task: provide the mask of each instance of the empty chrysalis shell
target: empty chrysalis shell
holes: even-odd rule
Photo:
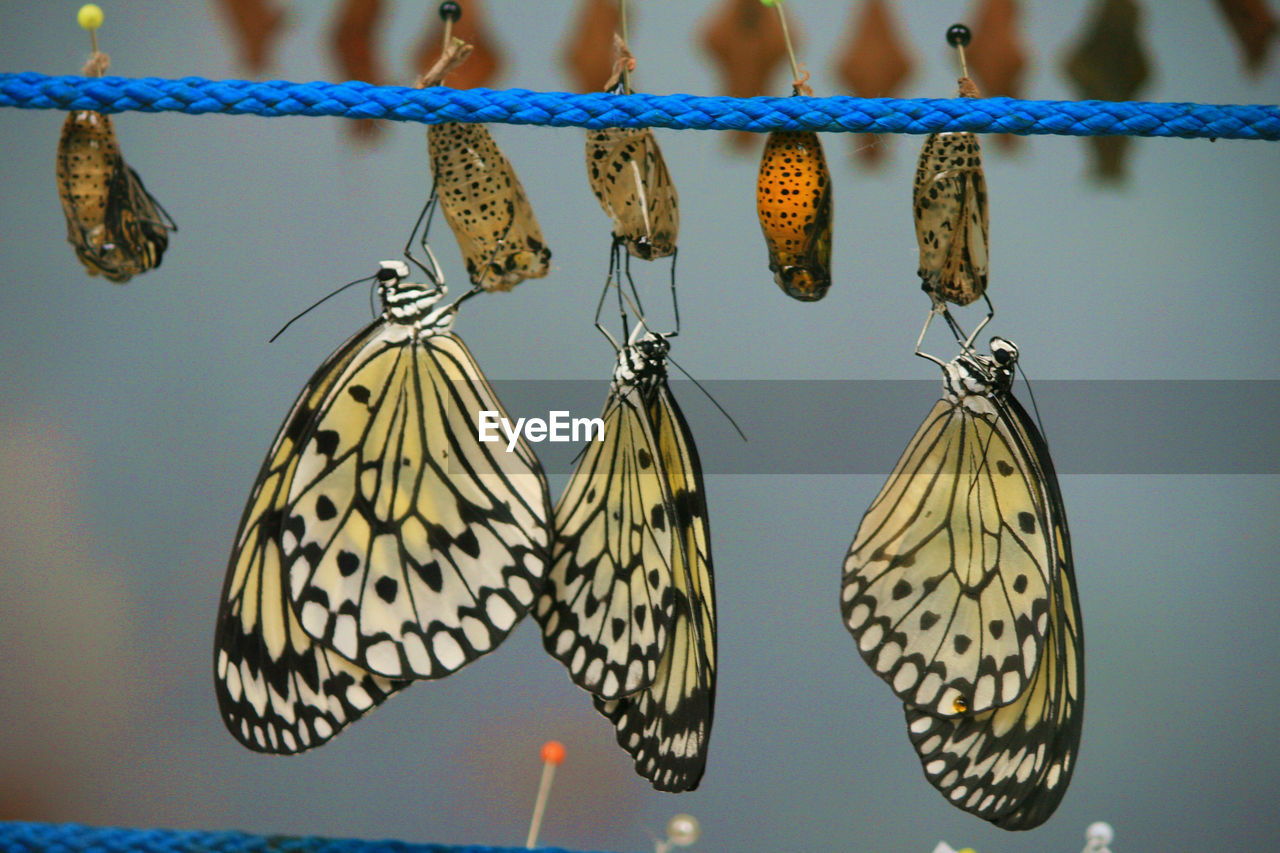
[[[525,192],[511,165],[483,124],[445,123],[428,126],[428,143],[432,171],[440,204],[459,244],[472,283],[488,291],[508,291],[525,279],[543,277],[548,274],[550,253]]]
[[[69,113],[64,123],[57,148],[56,173],[59,194],[67,225],[67,238],[89,275],[101,275],[114,283],[125,283],[133,276],[159,266],[168,242],[168,232],[177,228],[145,188],[139,177],[125,162],[120,152],[110,116],[88,110]]]
[[[824,296],[830,285],[832,210],[831,182],[822,146],[816,133],[797,131],[776,131],[769,134],[758,173],[757,188],[757,212],[769,254],[769,266],[777,283],[789,296],[802,301],[816,301]]]
[[[982,297],[987,287],[989,222],[986,187],[978,138],[970,132],[930,133],[922,147],[914,182],[913,211],[919,248],[919,273],[922,287],[937,307],[948,301],[964,306]],[[960,78],[961,97],[978,97],[978,90],[969,78]]]
[[[586,141],[586,160],[590,185],[603,210],[612,218],[614,238],[624,242],[631,255],[648,261],[675,253],[679,224],[677,192],[651,128],[605,128],[588,131]]]

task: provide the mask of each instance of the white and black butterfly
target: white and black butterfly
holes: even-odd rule
[[[1028,413],[1010,393],[1018,352],[1013,343],[994,337],[989,357],[966,351],[944,367],[944,394],[924,421],[864,517],[845,561],[841,600],[843,617],[864,659],[904,702],[910,735],[929,781],[955,805],[1007,829],[1031,829],[1048,818],[1062,799],[1074,768],[1083,713],[1083,638],[1064,506],[1047,446]]]
[[[215,643],[215,683],[223,719],[237,739],[254,750],[289,754],[319,745],[415,678],[442,678],[497,647],[530,607],[541,585],[548,558],[550,499],[541,467],[523,440],[510,454],[500,444],[480,443],[475,426],[479,410],[505,412],[466,346],[451,330],[458,304],[442,305],[444,286],[407,283],[408,267],[400,261],[385,261],[376,275],[384,313],[325,360],[295,403],[262,466],[236,536],[220,605]]]
[[[639,328],[619,354],[603,416],[604,440],[589,444],[555,509],[556,539],[546,585],[535,606],[547,650],[567,666],[574,682],[592,693],[596,707],[615,724],[618,743],[633,756],[637,772],[663,791],[684,791],[696,788],[704,771],[714,703],[716,652],[716,619],[708,522],[699,461],[688,427],[666,381],[667,338]]]

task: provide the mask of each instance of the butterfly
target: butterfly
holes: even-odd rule
[[[476,428],[479,411],[505,412],[465,344],[451,331],[458,304],[442,305],[444,285],[410,283],[404,262],[384,261],[376,275],[383,315],[340,347],[315,373],[293,406],[263,464],[239,526],[222,594],[215,639],[215,685],[223,720],[243,745],[263,752],[294,753],[319,745],[416,678],[442,678],[497,647],[531,606],[545,573],[549,544],[550,499],[541,467],[523,440],[508,454],[500,444],[480,443]]]
[[[620,350],[603,416],[604,440],[589,444],[557,505],[555,515],[556,538],[546,584],[533,610],[542,627],[544,647],[568,668],[573,681],[593,694],[594,705],[615,725],[617,741],[634,759],[636,770],[659,790],[682,791],[696,789],[704,771],[714,703],[716,654],[716,619],[709,531],[699,458],[687,425],[666,381],[667,338],[639,328]]]
[[[842,614],[864,660],[904,702],[909,734],[929,781],[955,805],[1007,829],[1032,829],[1050,816],[1065,792],[1074,768],[1083,715],[1083,638],[1065,510],[1047,445],[1030,416],[1010,393],[1018,349],[1005,339],[993,338],[990,357],[966,351],[944,367],[944,396],[931,410],[865,515],[843,565]]]
[[[125,283],[134,276],[159,266],[168,244],[168,232],[178,230],[171,218],[149,193],[136,173],[122,158],[110,117],[95,111],[86,110],[69,113],[63,125],[56,156],[56,179],[67,228],[67,238],[89,275],[101,275],[114,283]]]
[[[467,271],[473,284],[488,291],[508,291],[525,279],[546,277],[551,255],[519,178],[487,129],[481,124],[450,122],[428,126],[428,142],[435,192],[464,257]]]
[[[768,135],[757,178],[757,212],[768,250],[769,266],[779,287],[789,296],[802,301],[817,301],[829,290],[832,235],[832,197],[831,181],[820,139],[815,133],[798,131],[774,131]]]

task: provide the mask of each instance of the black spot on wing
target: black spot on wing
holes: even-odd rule
[[[345,550],[341,550],[337,557],[337,564],[340,574],[344,577],[350,577],[360,568],[360,559],[355,553]]]
[[[386,602],[391,603],[395,600],[398,590],[398,582],[392,578],[384,576],[375,581],[375,590],[380,598]]]
[[[474,559],[479,557],[480,553],[480,545],[474,532],[469,526],[465,531],[454,540],[457,547],[466,554]]]
[[[434,592],[438,593],[442,590],[443,584],[442,573],[438,563],[433,561],[422,565],[413,564],[413,568],[415,572],[424,583]]]
[[[340,439],[339,433],[333,430],[322,430],[317,432],[315,436],[316,448],[324,456],[331,457],[336,450]]]
[[[334,518],[337,514],[336,508],[332,501],[325,495],[321,495],[317,498],[316,505],[316,515],[322,521],[326,521]]]

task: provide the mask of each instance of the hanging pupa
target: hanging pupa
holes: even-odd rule
[[[987,288],[989,219],[986,187],[979,142],[975,134],[967,132],[930,133],[922,147],[914,181],[913,212],[919,248],[919,274],[922,288],[930,297],[935,309],[942,310],[948,302],[963,306],[983,297]],[[963,76],[958,80],[960,97],[977,98],[980,93],[966,71],[963,49],[970,39],[969,28],[958,24],[949,28],[946,40],[959,51]]]
[[[168,242],[168,232],[178,229],[158,202],[149,194],[138,175],[122,158],[110,117],[90,109],[70,112],[63,125],[56,154],[56,180],[67,227],[67,238],[89,275],[99,275],[122,285],[134,276],[159,266]],[[103,23],[101,10],[92,5],[82,8],[78,21],[92,35],[93,51],[82,72],[86,76],[102,76],[109,64],[109,58],[97,50],[96,29]]]
[[[679,224],[678,196],[656,139],[651,128],[611,128],[588,130],[586,141],[586,162],[590,185],[602,208],[613,220],[613,235],[616,242],[624,244],[631,255],[648,261],[675,254]],[[615,34],[614,41],[617,58],[613,74],[606,83],[605,90],[617,94],[630,94],[629,75],[634,69],[635,61],[622,38]]]
[[[774,131],[768,135],[758,174],[756,190],[757,212],[769,255],[769,267],[777,284],[788,295],[800,301],[817,301],[825,295],[831,283],[830,265],[832,236],[832,188],[824,152],[817,134],[809,131]],[[793,95],[813,96],[812,90],[806,83],[808,73],[801,74],[791,51],[789,37],[787,42],[794,75]],[[784,13],[779,1],[778,12],[786,34]]]
[[[449,122],[429,126],[427,136],[435,193],[462,252],[471,283],[487,291],[508,291],[525,279],[545,277],[549,270],[550,250],[546,247],[540,228],[517,175],[483,124]],[[446,75],[466,58],[471,47],[459,39],[452,38],[448,24],[461,15],[457,3],[443,3],[440,12],[446,21],[444,50],[439,61],[417,81],[420,88],[440,85]]]

